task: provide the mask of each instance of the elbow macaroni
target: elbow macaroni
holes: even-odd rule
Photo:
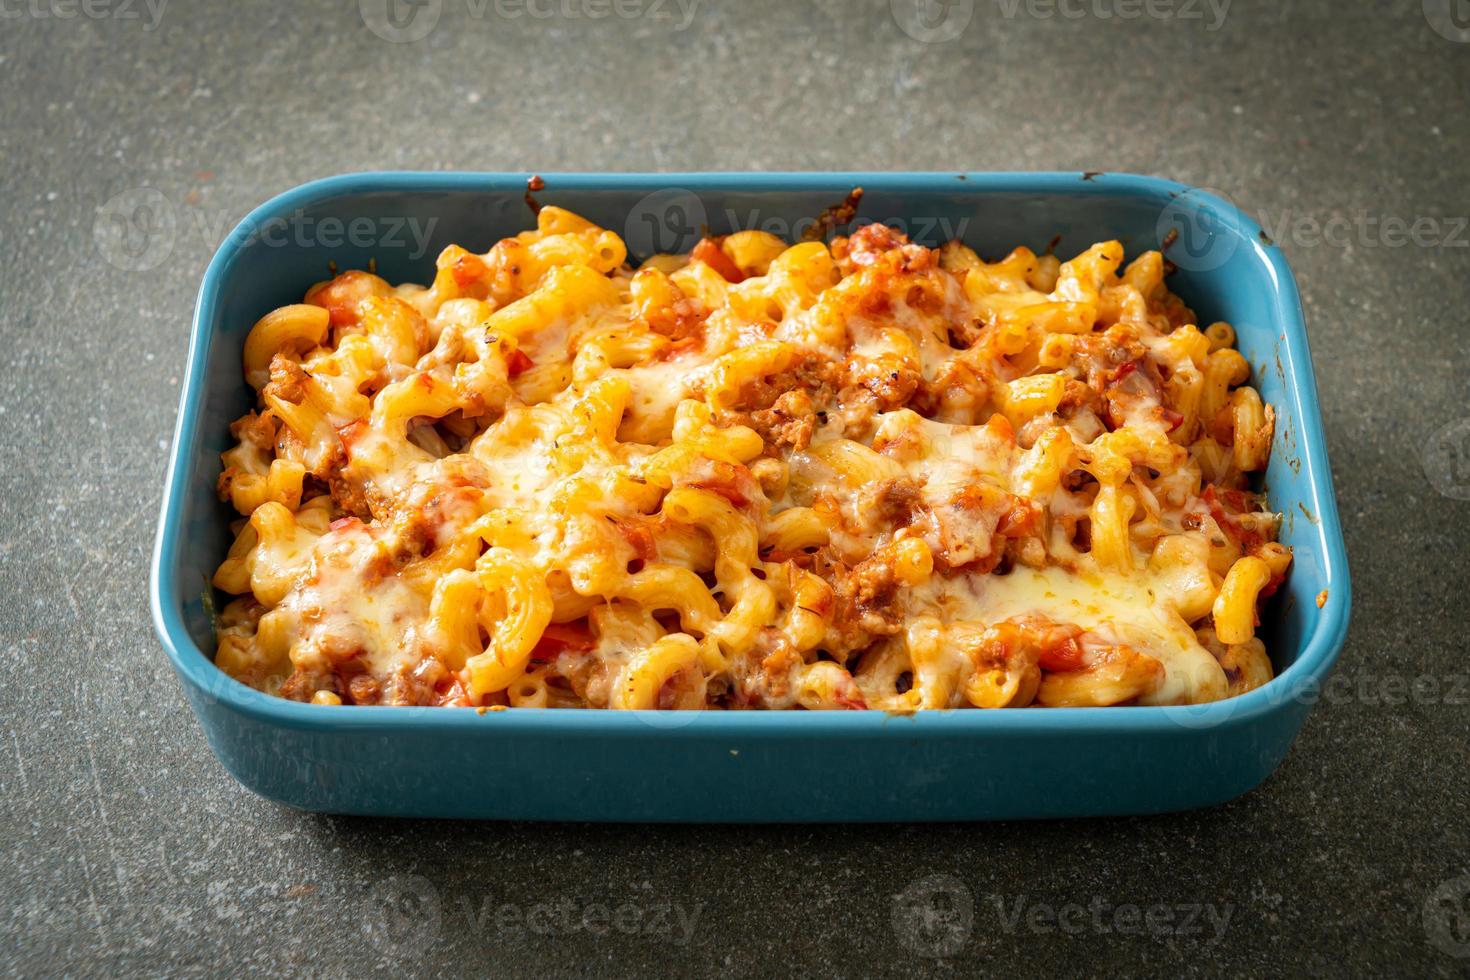
[[[1268,463],[1275,414],[1252,387],[1229,323],[1201,327],[1164,285],[1164,262],[1151,251],[1124,267],[1122,245],[1104,241],[1067,262],[1022,248],[991,264],[957,241],[931,251],[878,224],[832,240],[790,246],[764,231],[704,240],[689,256],[653,256],[634,269],[618,236],[557,207],[543,208],[536,227],[478,254],[447,247],[430,287],[394,286],[367,272],[345,272],[258,321],[245,340],[242,363],[258,407],[235,424],[218,491],[242,517],[213,585],[235,596],[218,618],[218,667],[255,688],[307,703],[533,707],[889,709],[1196,703],[1239,694],[1271,679],[1271,664],[1256,633],[1258,604],[1285,575],[1292,556],[1246,479]]]

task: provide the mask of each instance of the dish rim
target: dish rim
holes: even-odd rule
[[[1319,692],[1345,641],[1351,608],[1351,583],[1299,291],[1285,257],[1254,221],[1232,203],[1206,191],[1164,178],[1125,173],[920,171],[914,172],[541,172],[551,194],[558,188],[637,191],[692,190],[736,183],[748,191],[815,191],[836,183],[894,192],[938,190],[957,180],[980,192],[1019,192],[1051,195],[1104,194],[1158,198],[1163,204],[1187,195],[1250,245],[1273,283],[1280,344],[1290,352],[1280,376],[1299,426],[1295,448],[1303,468],[1299,476],[1314,507],[1329,595],[1292,664],[1265,685],[1238,697],[1192,706],[1140,706],[1004,711],[933,709],[906,714],[878,711],[631,711],[522,708],[498,711],[471,708],[310,705],[263,694],[231,678],[193,640],[183,622],[182,608],[164,597],[178,594],[178,559],[183,537],[185,447],[195,440],[204,410],[208,355],[216,334],[208,328],[225,277],[254,227],[326,199],[367,192],[523,191],[531,171],[361,171],[313,180],[279,193],[252,210],[229,234],[209,262],[197,298],[150,567],[149,604],[155,631],[190,697],[206,696],[259,723],[320,731],[415,728],[431,731],[486,731],[487,722],[505,731],[606,736],[708,736],[877,735],[895,722],[937,735],[1120,732],[1162,735],[1248,723]]]

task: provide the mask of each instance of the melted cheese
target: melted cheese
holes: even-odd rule
[[[1166,674],[1162,686],[1139,700],[1146,704],[1174,704],[1188,701],[1199,692],[1224,695],[1225,679],[1219,663],[1199,644],[1194,632],[1176,610],[1168,584],[1145,572],[1129,575],[1087,569],[1075,572],[1055,567],[1040,569],[1017,567],[1006,575],[933,579],[918,590],[916,606],[946,622],[994,623],[1031,615],[1115,637],[1162,662]]]
[[[1199,371],[1208,343],[1197,333],[1172,334],[1177,308],[1145,266],[1119,274],[1120,246],[1107,242],[1062,265],[1021,250],[993,266],[950,249],[953,267],[885,232],[788,250],[762,274],[737,277],[727,262],[660,258],[634,283],[614,235],[550,207],[536,229],[477,256],[446,250],[434,286],[398,288],[357,272],[322,287],[334,317],[368,316],[370,324],[337,329],[336,349],[282,347],[229,468],[258,478],[280,459],[313,477],[295,488],[272,483],[267,518],[248,524],[215,581],[246,596],[231,606],[219,660],[251,683],[295,697],[334,693],[365,672],[382,688],[423,669],[437,687],[398,685],[394,698],[604,706],[654,694],[735,706],[840,706],[905,704],[904,683],[929,686],[925,704],[963,704],[980,655],[937,640],[957,627],[973,638],[997,623],[1067,624],[1162,664],[1162,681],[1112,698],[1155,705],[1217,699],[1231,689],[1207,620],[1224,569],[1239,550],[1205,502],[1200,465],[1171,440],[1174,412],[1157,380]],[[1128,512],[1110,539],[1127,554],[1106,568],[1090,552],[1107,502]],[[798,507],[809,538],[797,549],[774,546],[771,528]],[[475,690],[465,662],[488,658],[501,687]],[[1229,451],[1212,441],[1198,445],[1234,485]],[[505,638],[500,627],[539,616],[543,635]],[[1064,446],[1050,470],[1037,464],[1046,436]],[[552,270],[527,283],[528,248]],[[1233,664],[1260,651],[1239,643],[1224,654]],[[289,334],[289,310],[271,328]],[[231,498],[257,507],[261,492]]]
[[[692,395],[701,379],[701,368],[708,363],[705,358],[694,356],[633,366],[618,372],[630,383],[631,391],[629,403],[619,430],[619,438],[624,441],[655,445],[670,439],[678,403]]]
[[[310,671],[326,671],[353,659],[373,674],[388,678],[421,659],[418,633],[427,617],[427,602],[398,577],[383,572],[388,565],[382,544],[361,527],[328,530],[317,543],[309,572],[282,602],[281,609],[298,624],[301,640],[292,647],[291,658],[296,667]]]

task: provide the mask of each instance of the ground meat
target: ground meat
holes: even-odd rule
[[[844,580],[836,587],[837,611],[835,621],[850,623],[870,635],[894,635],[902,626],[903,612],[897,580],[890,555],[880,550],[852,568]]]
[[[1021,496],[1009,495],[1011,506],[1002,516],[997,526],[998,533],[1005,537],[1015,539],[1040,535],[1044,511],[1040,503]]]
[[[895,529],[908,526],[924,511],[924,503],[919,485],[910,477],[899,477],[885,481],[869,492],[866,503],[880,527]]]
[[[830,404],[839,385],[840,367],[829,360],[815,355],[801,357],[789,370],[750,382],[743,387],[728,408],[733,411],[753,412],[773,408],[780,397],[792,391],[803,391],[809,398],[815,411],[819,413]]]
[[[231,424],[230,429],[232,435],[239,441],[250,445],[264,452],[269,452],[275,441],[278,425],[277,420],[269,413],[262,415],[252,411]]]
[[[1032,519],[1029,502],[988,484],[978,483],[961,489],[942,505],[935,505],[923,521],[926,539],[933,550],[936,569],[947,571],[964,568],[987,574],[1003,556],[1005,535],[1000,529],[1003,523],[1013,520],[1017,531],[1029,527]]]
[[[353,704],[378,704],[381,697],[382,687],[377,678],[365,673],[360,673],[351,677],[347,684],[347,690]]]
[[[977,318],[973,318],[957,323],[951,323],[948,328],[948,342],[951,347],[961,350],[969,349],[981,336],[985,328],[984,320]]]
[[[802,657],[783,632],[767,626],[760,631],[752,654],[760,658],[759,682],[767,701],[784,701],[790,697],[792,669],[802,663]]]
[[[1146,358],[1147,348],[1120,327],[1114,327],[1102,333],[1078,335],[1074,340],[1074,363],[1080,364],[1085,372],[1087,385],[1099,396],[1111,385],[1126,377],[1133,369],[1125,366],[1133,362],[1135,366]]]
[[[1078,409],[1087,408],[1096,411],[1101,404],[1097,394],[1088,384],[1069,378],[1065,383],[1063,396],[1057,407],[1058,414],[1065,418],[1070,418]]]
[[[395,561],[403,565],[432,551],[439,523],[438,514],[432,515],[424,509],[411,508],[401,511],[392,536],[393,548],[392,553]]]
[[[909,407],[928,418],[959,424],[975,424],[979,422],[989,399],[990,380],[988,370],[961,354],[941,363],[932,380],[921,380],[910,401]]]
[[[328,491],[335,506],[341,513],[369,521],[373,519],[372,509],[363,489],[358,483],[343,476],[341,462],[337,461],[330,468],[326,476]]]
[[[436,704],[440,696],[438,689],[440,682],[447,679],[448,669],[434,657],[427,657],[411,667],[407,666],[400,667],[388,681],[385,695],[382,700],[388,704],[407,706]]]
[[[811,226],[802,233],[802,241],[822,241],[833,229],[850,223],[854,218],[864,194],[863,187],[854,187],[841,203],[823,209]]]
[[[270,365],[270,380],[263,390],[264,394],[272,395],[292,404],[300,404],[306,396],[306,385],[309,380],[308,376],[299,363],[287,357],[276,355]]]
[[[336,690],[335,679],[332,675],[314,671],[304,671],[298,668],[284,681],[278,692],[279,696],[286,699],[303,702],[309,701],[317,690]]]
[[[851,388],[863,389],[873,396],[880,411],[892,411],[906,406],[917,391],[922,380],[922,376],[917,368],[897,358],[886,357],[878,359],[854,358],[845,365],[843,381],[845,386],[844,397]]]
[[[1146,357],[1123,363],[1105,377],[1102,397],[1105,407],[1100,414],[1110,429],[1115,429],[1125,424],[1127,419],[1140,410],[1148,411],[1164,420],[1166,414],[1161,393],[1163,382],[1158,367]]]
[[[840,269],[846,276],[858,269],[887,262],[900,271],[917,271],[934,266],[934,252],[928,248],[911,244],[904,233],[884,224],[872,223],[860,228],[847,238],[838,237],[833,240],[831,248]]]
[[[749,414],[744,423],[755,429],[770,448],[785,446],[798,450],[806,448],[810,443],[817,423],[816,410],[811,396],[805,390],[793,389],[780,395],[769,409],[759,410]]]
[[[909,243],[904,233],[888,225],[875,222],[860,227],[839,246],[834,241],[834,251],[851,258],[859,264],[871,264],[875,256]]]
[[[463,475],[451,471],[444,473],[441,484],[419,485],[406,505],[393,510],[391,531],[387,538],[394,561],[400,565],[429,554],[437,548],[443,529],[461,527],[479,514],[484,494],[478,487],[465,484]]]

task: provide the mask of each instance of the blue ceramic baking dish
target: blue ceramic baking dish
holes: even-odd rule
[[[155,626],[216,755],[243,784],[266,797],[307,810],[380,815],[610,821],[863,821],[1028,818],[1162,812],[1222,803],[1255,787],[1282,762],[1344,641],[1350,610],[1349,578],[1298,291],[1280,251],[1251,219],[1221,199],[1167,180],[1131,175],[1058,173],[550,174],[538,196],[624,233],[634,255],[689,248],[705,226],[715,233],[758,227],[793,236],[856,185],[866,189],[857,221],[888,220],[928,245],[957,236],[991,258],[1019,244],[1071,254],[1101,239],[1120,238],[1131,255],[1169,241],[1173,287],[1202,317],[1234,323],[1262,395],[1278,409],[1276,442],[1265,484],[1296,558],[1286,584],[1265,611],[1263,629],[1279,675],[1271,684],[1233,700],[1203,706],[932,712],[900,717],[878,712],[635,712],[310,706],[272,698],[241,685],[214,668],[209,577],[227,549],[229,513],[213,493],[230,422],[252,404],[240,367],[244,335],[259,315],[298,298],[329,268],[375,268],[391,281],[429,281],[438,250],[454,241],[477,251],[530,225],[525,174],[367,173],[312,182],[276,197],[252,212],[212,259],[200,292],[152,568],[151,597]]]

